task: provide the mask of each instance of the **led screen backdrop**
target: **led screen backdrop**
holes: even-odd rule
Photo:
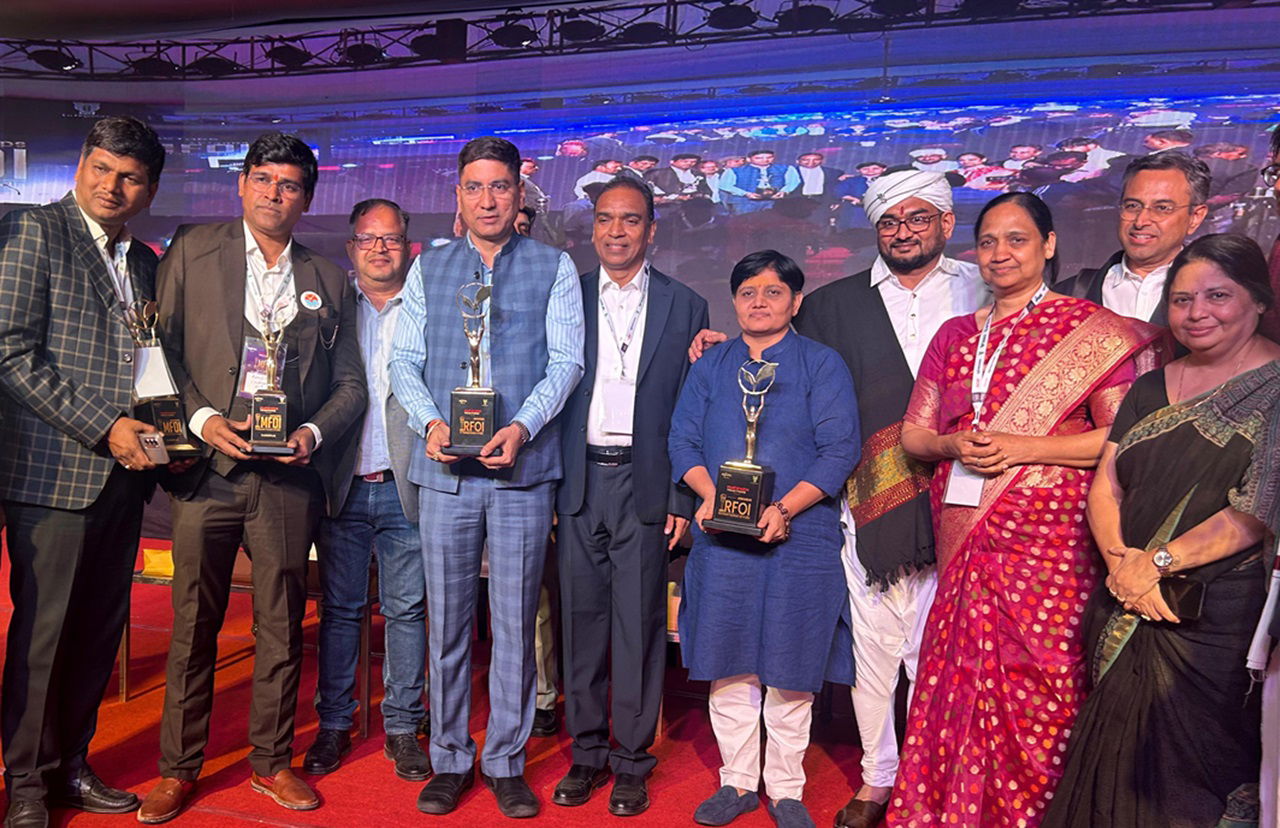
[[[728,326],[727,275],[734,261],[749,251],[773,246],[801,262],[814,286],[866,266],[874,254],[874,237],[856,201],[865,184],[857,165],[875,161],[888,166],[921,163],[911,153],[930,148],[946,153],[943,168],[965,161],[953,177],[959,222],[951,253],[968,256],[973,218],[986,200],[1010,186],[1038,191],[1053,208],[1059,229],[1063,272],[1102,261],[1117,247],[1114,234],[1120,168],[1130,157],[1152,151],[1152,133],[1185,130],[1214,171],[1213,211],[1203,231],[1238,230],[1267,241],[1274,236],[1273,209],[1258,177],[1271,131],[1280,120],[1280,94],[1197,98],[1144,98],[842,109],[779,113],[775,102],[766,114],[743,109],[708,119],[640,123],[615,110],[593,124],[528,125],[517,114],[491,119],[489,131],[510,138],[538,166],[530,180],[543,192],[536,236],[568,249],[582,269],[592,266],[589,205],[575,185],[599,161],[654,156],[660,171],[678,154],[694,154],[717,165],[703,168],[687,199],[661,205],[655,262],[711,298],[715,322]],[[322,171],[314,203],[298,233],[307,243],[342,263],[347,212],[355,201],[372,196],[391,197],[413,214],[412,237],[426,245],[452,236],[456,152],[472,134],[441,128],[434,119],[373,112],[311,117],[293,128],[317,150]],[[236,216],[235,176],[249,140],[283,118],[179,110],[154,106],[128,109],[154,123],[170,150],[166,170],[150,214],[135,222],[135,233],[162,246],[177,224]],[[70,186],[80,143],[92,117],[126,111],[119,105],[5,100],[0,106],[0,209],[60,199]],[[802,154],[820,154],[824,181],[752,212],[737,211],[714,185],[716,173],[757,149],[772,150],[778,164],[794,167]],[[1056,156],[1060,143],[1084,137],[1094,143],[1084,158]]]

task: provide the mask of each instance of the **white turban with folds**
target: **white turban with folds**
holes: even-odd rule
[[[949,212],[953,210],[952,188],[945,175],[936,172],[910,170],[884,174],[874,179],[863,196],[863,205],[869,221],[874,224],[889,210],[908,198],[917,197],[933,205],[943,212]]]

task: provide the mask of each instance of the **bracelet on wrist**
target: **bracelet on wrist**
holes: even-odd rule
[[[521,421],[512,421],[511,425],[515,425],[520,434],[521,441],[521,445],[528,443],[531,439],[531,434],[528,428]]]
[[[790,534],[792,516],[790,512],[782,502],[780,500],[771,502],[772,506],[777,509],[782,516],[784,521],[784,525],[783,532],[785,537]]]

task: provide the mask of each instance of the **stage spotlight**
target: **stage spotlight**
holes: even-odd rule
[[[27,51],[28,58],[42,67],[54,71],[69,72],[79,68],[83,65],[80,60],[65,50],[58,48],[40,48]]]
[[[660,23],[650,21],[636,23],[624,29],[619,38],[624,43],[636,45],[646,45],[656,43],[668,39],[670,35],[669,30]]]
[[[707,25],[717,30],[731,30],[745,28],[754,24],[758,18],[757,12],[745,4],[736,4],[729,0],[724,0],[724,5],[711,11],[707,18]]]
[[[906,17],[920,12],[925,6],[925,0],[872,0],[870,7],[873,12],[885,17]]]
[[[212,76],[219,76],[231,73],[240,68],[236,63],[224,57],[212,54],[208,54],[188,63],[186,68],[189,71]]]
[[[779,13],[776,18],[778,28],[791,31],[816,30],[831,25],[834,17],[832,10],[828,7],[811,4],[801,4],[797,3]]]
[[[537,33],[527,25],[509,19],[504,25],[492,32],[491,37],[495,44],[504,48],[513,49],[522,48],[537,40]]]
[[[1010,15],[1017,11],[1021,4],[1021,0],[963,0],[959,8],[960,14],[975,18],[997,18]]]
[[[568,41],[577,42],[596,40],[602,37],[605,32],[605,28],[597,22],[580,17],[563,20],[557,31],[563,39]]]
[[[154,54],[128,60],[130,66],[136,74],[155,76],[171,76],[178,75],[181,71],[179,67],[167,57],[158,52]]]
[[[436,59],[446,63],[460,62],[466,59],[467,39],[467,22],[462,19],[447,19],[435,22],[435,33],[423,33],[410,40],[409,47],[421,57]]]
[[[344,44],[339,50],[344,62],[356,66],[368,66],[386,60],[386,54],[382,47],[376,43],[361,41]]]
[[[266,56],[274,62],[284,67],[292,69],[301,67],[310,61],[314,56],[306,50],[294,44],[282,42],[265,52]]]

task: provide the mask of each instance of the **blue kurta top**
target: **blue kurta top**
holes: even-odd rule
[[[683,659],[692,679],[705,680],[755,673],[766,686],[795,691],[820,691],[824,679],[849,684],[854,681],[847,592],[841,554],[843,541],[836,498],[860,457],[860,439],[856,400],[849,370],[836,351],[791,331],[778,343],[764,351],[763,359],[778,364],[775,383],[767,394],[758,429],[756,462],[775,471],[774,499],[781,498],[802,480],[812,484],[829,496],[793,518],[790,537],[780,544],[764,544],[754,538],[730,533],[707,534],[694,527],[694,544],[685,572],[679,622]],[[694,466],[705,466],[714,478],[721,463],[745,457],[745,423],[737,377],[739,367],[751,357],[741,337],[708,351],[691,369],[674,412],[669,441],[673,477],[679,481]]]

